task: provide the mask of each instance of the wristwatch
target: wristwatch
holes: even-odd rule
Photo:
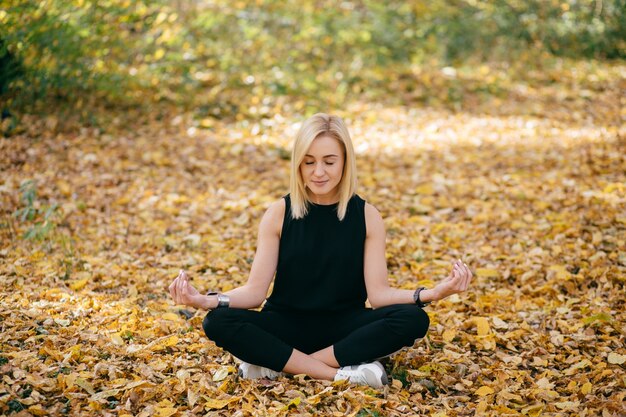
[[[209,292],[205,295],[210,296],[217,296],[218,303],[216,307],[217,308],[228,308],[230,303],[230,299],[227,295],[217,292]]]
[[[417,305],[421,308],[425,307],[431,303],[429,302],[422,302],[420,298],[420,294],[424,289],[425,291],[426,287],[420,287],[414,292],[413,299],[414,301],[416,305]]]

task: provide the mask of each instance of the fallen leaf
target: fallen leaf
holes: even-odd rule
[[[626,355],[622,355],[614,352],[610,352],[607,359],[610,364],[616,364],[620,365],[626,362]]]
[[[500,274],[496,269],[482,268],[477,268],[475,272],[476,276],[484,278],[497,278],[501,275]]]
[[[476,390],[475,393],[477,395],[482,397],[483,396],[489,395],[494,393],[494,391],[491,387],[487,386],[482,386]]]
[[[83,279],[77,280],[70,283],[69,285],[72,290],[77,291],[83,289],[89,281],[89,278],[85,278]]]
[[[443,332],[442,336],[443,340],[447,342],[451,342],[454,338],[456,335],[456,331],[453,329],[447,329]]]
[[[490,326],[488,321],[487,318],[483,317],[475,317],[473,320],[477,327],[477,332],[478,336],[485,336],[490,334]]]

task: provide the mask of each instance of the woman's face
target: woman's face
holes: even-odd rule
[[[329,136],[324,135],[314,139],[306,154],[300,166],[300,171],[305,184],[311,194],[310,196],[313,202],[320,204],[331,204],[337,201],[337,192],[338,186],[342,178],[344,163],[344,154],[342,144],[337,140]]]

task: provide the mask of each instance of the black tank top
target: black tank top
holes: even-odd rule
[[[284,197],[286,206],[280,242],[277,269],[273,290],[264,308],[272,310],[288,310],[296,312],[334,312],[348,309],[363,308],[367,296],[365,286],[363,266],[366,231],[364,207],[366,202],[356,194],[349,200],[346,215],[341,222],[337,217],[338,204],[328,205],[309,204],[308,214],[302,219],[292,219],[290,195]]]

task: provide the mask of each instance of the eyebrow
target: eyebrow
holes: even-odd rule
[[[338,155],[334,154],[328,154],[330,155],[325,155],[321,158],[338,157],[339,157]],[[315,156],[308,154],[306,154],[305,157],[308,157],[315,158]]]

